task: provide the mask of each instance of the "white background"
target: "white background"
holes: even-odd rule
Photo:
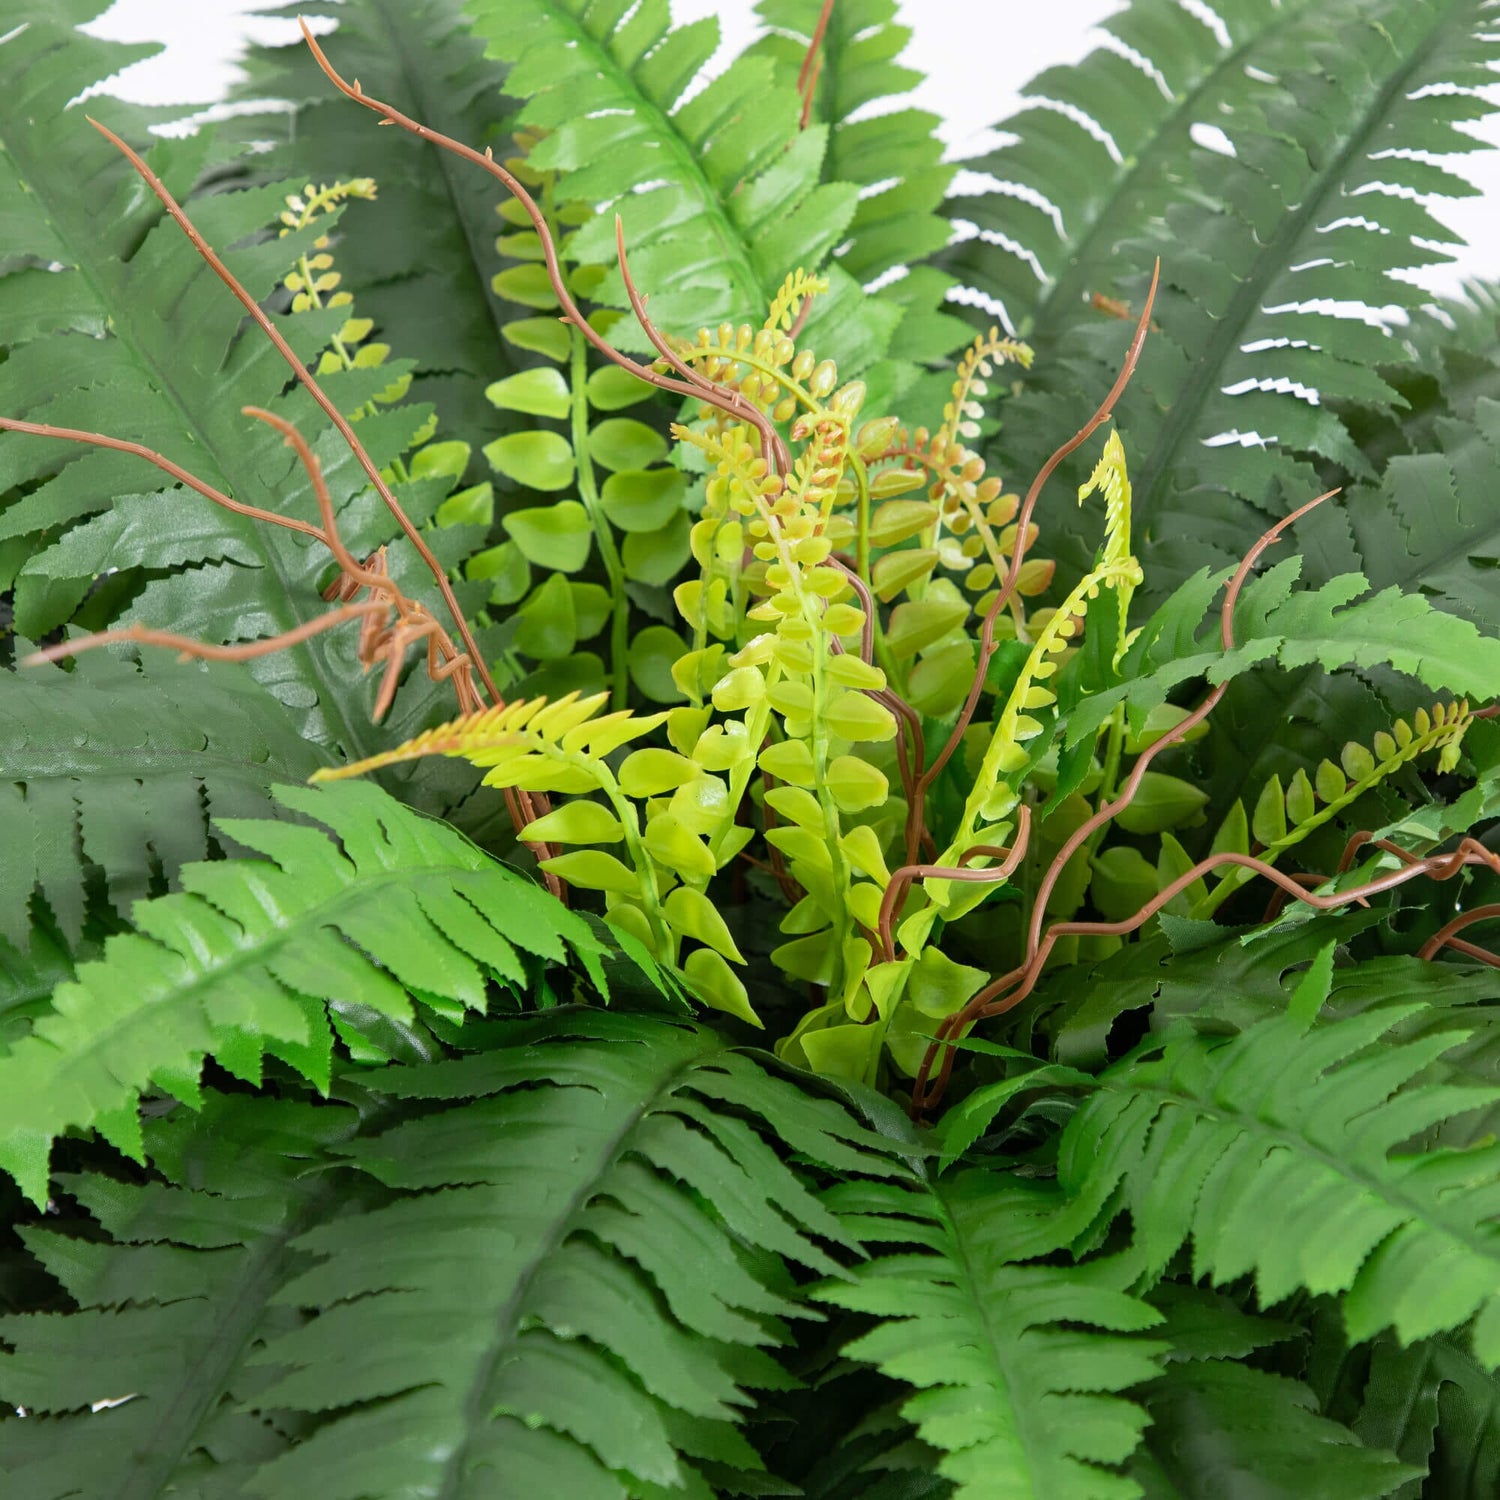
[[[1046,65],[1080,59],[1096,44],[1090,28],[1120,6],[1113,0],[901,0],[902,18],[914,31],[903,60],[927,75],[923,84],[904,100],[940,115],[950,156],[970,156],[995,138],[988,128],[1017,108],[1019,89]],[[112,90],[144,102],[211,102],[220,98],[236,77],[232,60],[246,39],[279,42],[295,35],[294,22],[250,17],[258,0],[121,0],[88,30],[114,39],[166,41],[166,53],[126,70]],[[1431,268],[1416,279],[1435,290],[1456,291],[1463,276],[1500,277],[1500,150],[1455,160],[1454,166],[1483,189],[1482,197],[1442,205],[1439,216],[1471,243],[1453,265]],[[673,0],[673,15],[680,21],[717,13],[724,40],[713,66],[722,68],[757,32],[752,0]],[[1485,139],[1500,146],[1500,118],[1492,117],[1482,128]]]

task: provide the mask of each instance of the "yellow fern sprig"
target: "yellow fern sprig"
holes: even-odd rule
[[[786,333],[791,330],[807,298],[827,291],[829,284],[827,277],[810,273],[799,267],[787,276],[772,301],[762,328],[773,333]]]
[[[1089,478],[1078,490],[1079,505],[1097,491],[1104,495],[1106,512],[1105,540],[1100,556],[1101,565],[1118,564],[1131,557],[1131,510],[1132,488],[1128,475],[1125,452],[1117,430],[1112,430],[1096,465]],[[1122,581],[1116,589],[1119,611],[1119,631],[1114,658],[1116,665],[1125,649],[1129,606],[1136,582]]]

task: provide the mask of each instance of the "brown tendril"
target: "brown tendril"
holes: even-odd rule
[[[823,0],[820,13],[797,77],[796,86],[802,102],[799,124],[800,129],[805,130],[809,125],[822,66],[824,37],[834,8],[835,0]]]
[[[1023,802],[1018,811],[1016,837],[1009,849],[987,845],[973,845],[962,853],[957,867],[932,864],[906,864],[894,872],[883,895],[879,911],[878,933],[881,949],[887,962],[896,960],[893,926],[906,892],[914,880],[937,878],[956,881],[992,883],[1009,878],[1025,856],[1030,838],[1031,808]],[[982,870],[964,868],[970,860],[982,857],[1002,859],[1001,865]]]
[[[1097,831],[1132,803],[1152,762],[1166,750],[1178,744],[1213,712],[1227,690],[1227,680],[1212,689],[1197,708],[1141,753],[1116,797],[1102,806],[1066,839],[1040,881],[1028,924],[1026,957],[1021,965],[985,986],[966,1005],[943,1021],[918,1070],[912,1096],[914,1112],[932,1109],[940,1098],[952,1069],[952,1040],[982,1016],[997,1013],[995,996],[1005,993],[1001,1008],[1008,1008],[1030,995],[1058,936],[1077,934],[1077,924],[1054,923],[1044,937],[1042,931],[1050,898],[1070,859]],[[1234,648],[1233,615],[1242,589],[1261,555],[1304,515],[1339,492],[1334,489],[1308,502],[1269,527],[1249,550],[1227,584],[1220,614],[1220,639],[1225,652]],[[1169,900],[1159,895],[1124,925],[1085,926],[1084,931],[1120,934],[1132,931]],[[1251,856],[1216,856],[1169,886],[1172,897],[1218,863],[1244,862]],[[1274,872],[1274,880],[1299,898],[1316,904],[1320,898],[1313,897],[1282,872]],[[934,1087],[927,1084],[940,1050],[944,1058]],[[1268,863],[1252,860],[1249,867],[1260,873],[1274,871]],[[1355,898],[1342,897],[1334,905]]]
[[[269,317],[196,228],[158,176],[132,147],[105,125],[90,117],[88,122],[116,147],[127,159],[203,259],[236,297],[337,429],[385,505],[431,571],[471,659],[491,697],[498,703],[504,702],[473,637],[445,572],[388,486],[349,423],[284,338]]]
[[[1494,903],[1473,908],[1456,916],[1445,925],[1419,949],[1417,956],[1422,959],[1431,959],[1446,946],[1461,946],[1453,941],[1459,932],[1478,922],[1500,917],[1500,904]],[[1477,950],[1472,944],[1462,944],[1463,949],[1472,955],[1488,950]]]
[[[1034,477],[1016,517],[1016,540],[1005,576],[988,608],[982,626],[974,676],[966,699],[947,741],[917,784],[917,794],[909,810],[908,844],[911,840],[911,829],[923,828],[925,794],[957,748],[972,721],[986,679],[989,662],[995,650],[994,630],[1001,610],[1005,608],[1017,586],[1028,549],[1028,535],[1032,514],[1045,484],[1062,461],[1086,441],[1112,414],[1113,408],[1135,371],[1149,330],[1151,312],[1159,282],[1160,260],[1155,263],[1145,303],[1119,372],[1111,388],[1082,427],[1052,453]]]

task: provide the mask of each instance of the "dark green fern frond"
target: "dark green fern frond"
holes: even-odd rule
[[[1500,1363],[1500,1243],[1495,1144],[1411,1152],[1404,1144],[1435,1124],[1497,1101],[1497,1088],[1424,1081],[1421,1075],[1465,1036],[1451,1028],[1375,1046],[1417,1008],[1398,1004],[1315,1025],[1331,979],[1331,945],[1299,984],[1285,1010],[1226,1040],[1180,1028],[1102,1073],[1095,1093],[1070,1121],[1059,1147],[1058,1175],[1079,1229],[1129,1211],[1144,1273],[1155,1274],[1191,1239],[1193,1275],[1221,1284],[1253,1274],[1261,1305],[1271,1306],[1298,1289],[1340,1295],[1350,1339],[1366,1340],[1391,1325],[1403,1343],[1469,1324],[1475,1355],[1486,1364]]]
[[[267,790],[273,783],[302,781],[329,760],[298,734],[293,718],[239,667],[216,664],[180,665],[159,654],[135,662],[87,652],[71,673],[47,666],[0,677],[0,845],[9,852],[0,865],[0,934],[24,948],[28,941],[27,904],[38,887],[69,943],[76,943],[85,917],[84,861],[101,868],[113,905],[121,914],[148,891],[154,864],[170,883],[184,864],[209,856],[209,818],[274,815]]]
[[[137,1096],[153,1084],[192,1100],[203,1058],[210,1054],[238,1077],[259,1083],[266,1053],[287,1062],[322,1090],[329,1085],[333,1038],[328,1019],[380,1051],[379,1020],[411,1026],[415,999],[452,1021],[487,1008],[489,986],[522,987],[540,977],[536,959],[559,962],[574,954],[590,966],[597,985],[599,943],[584,923],[541,890],[479,852],[451,828],[410,811],[371,785],[349,784],[319,791],[281,786],[278,802],[327,826],[343,848],[314,828],[268,820],[226,819],[218,824],[228,836],[266,859],[221,861],[184,867],[181,892],[136,905],[136,931],[109,939],[103,954],[53,995],[53,1008],[0,1062],[0,1162],[34,1197],[43,1194],[51,1139],[69,1127],[94,1125],[125,1153],[140,1156]]]
[[[1434,1337],[1404,1349],[1384,1339],[1372,1351],[1355,1428],[1366,1442],[1387,1445],[1408,1462],[1422,1467],[1430,1476],[1425,1485],[1414,1481],[1393,1493],[1393,1500],[1483,1500],[1500,1491],[1500,1384],[1493,1370],[1479,1365],[1470,1353],[1448,1338]]]
[[[0,1321],[0,1397],[28,1410],[27,1421],[0,1423],[0,1468],[33,1500],[55,1500],[132,1483],[142,1497],[185,1492],[291,1497],[389,1495],[642,1497],[781,1492],[736,1427],[754,1391],[790,1383],[771,1353],[797,1316],[788,1263],[831,1274],[831,1251],[854,1247],[778,1150],[830,1169],[888,1174],[880,1144],[833,1103],[811,1101],[709,1032],[637,1017],[566,1013],[509,1025],[494,1049],[455,1061],[384,1070],[355,1110],[208,1095],[198,1118],[181,1109],[145,1127],[145,1152],[168,1180],[135,1186],[104,1175],[68,1176],[58,1186],[98,1221],[94,1230],[50,1216],[25,1237],[78,1303],[78,1311]],[[91,1416],[90,1401],[132,1398]]]
[[[1348,1428],[1319,1414],[1313,1393],[1299,1381],[1227,1358],[1170,1362],[1162,1376],[1137,1393],[1151,1414],[1144,1447],[1127,1472],[1140,1483],[1146,1500],[1219,1500],[1229,1494],[1249,1500],[1277,1500],[1296,1495],[1316,1495],[1338,1500],[1381,1500],[1401,1492],[1402,1482],[1419,1478],[1426,1472],[1379,1447],[1367,1447]]]
[[[1048,1248],[1037,1221],[1049,1201],[996,1173],[975,1172],[909,1189],[892,1185],[832,1190],[828,1200],[866,1244],[892,1247],[858,1269],[853,1284],[829,1283],[817,1294],[825,1300],[882,1320],[845,1347],[845,1357],[870,1362],[887,1375],[917,1388],[901,1409],[925,1441],[944,1452],[937,1473],[955,1482],[955,1500],[1008,1496],[1055,1500],[1122,1500],[1139,1492],[1109,1469],[1130,1457],[1148,1418],[1120,1392],[1154,1375],[1163,1344],[1134,1335],[1161,1322],[1161,1315],[1125,1290],[1129,1272],[1106,1261],[1075,1267],[1015,1263]]]
[[[503,337],[504,326],[530,312],[502,299],[491,283],[504,264],[494,242],[504,227],[495,215],[502,194],[488,178],[442,151],[408,139],[397,149],[373,132],[371,119],[334,93],[300,38],[283,46],[253,45],[242,62],[247,77],[231,93],[236,100],[289,100],[292,110],[228,122],[225,131],[272,144],[249,164],[262,178],[322,182],[375,172],[379,197],[359,210],[358,225],[340,239],[337,256],[363,316],[373,318],[386,342],[416,361],[412,397],[434,404],[442,431],[460,434],[476,447],[516,426],[483,397],[486,385],[519,369],[516,352]],[[338,26],[327,42],[345,74],[412,117],[468,144],[507,155],[503,67],[483,55],[483,46],[472,37],[456,0],[346,0],[330,11]],[[291,3],[279,8],[293,16],[306,13],[306,5]]]
[[[964,165],[995,180],[990,190],[949,200],[949,213],[979,231],[956,244],[944,262],[959,278],[1000,303],[1011,326],[1049,351],[1088,317],[1083,305],[1092,294],[1118,295],[1116,245],[1189,189],[1195,145],[1191,130],[1198,121],[1218,122],[1218,102],[1244,94],[1246,70],[1286,32],[1302,33],[1321,9],[1313,0],[1242,0],[1218,9],[1219,35],[1209,18],[1168,0],[1137,0],[1098,23],[1108,40],[1075,65],[1048,68],[1022,89],[1022,108],[996,126],[1010,139]]]
[[[1380,1436],[1354,1432],[1320,1408],[1314,1391],[1297,1379],[1243,1362],[1251,1358],[1271,1363],[1289,1344],[1292,1361],[1306,1332],[1297,1325],[1249,1315],[1228,1296],[1178,1282],[1165,1282],[1148,1299],[1166,1315],[1158,1334],[1171,1344],[1161,1374],[1133,1393],[1145,1404],[1152,1418],[1141,1447],[1126,1471],[1141,1484],[1146,1500],[1219,1500],[1229,1494],[1249,1500],[1278,1500],[1295,1495],[1320,1495],[1332,1500],[1381,1500],[1421,1473],[1408,1454],[1389,1451]]]
[[[648,0],[627,16],[620,6],[595,7],[586,0],[534,0],[523,8],[502,0],[468,0],[467,13],[492,54],[511,64],[505,91],[527,101],[519,120],[547,134],[530,158],[539,170],[558,170],[558,197],[612,208],[580,232],[572,251],[580,260],[609,264],[615,261],[614,211],[622,215],[632,277],[650,299],[650,315],[664,331],[688,336],[699,326],[758,321],[789,271],[819,269],[845,235],[857,207],[857,185],[821,181],[829,131],[822,125],[799,131],[800,100],[766,57],[747,58],[683,102],[718,45],[718,22],[710,17],[673,29],[667,0]],[[835,360],[845,376],[857,375],[886,354],[902,312],[893,303],[863,297],[855,280],[834,264],[829,292],[816,300],[807,326],[806,345]],[[628,306],[617,268],[597,294],[614,305]],[[612,333],[625,347],[649,348],[642,333],[623,320]]]
[[[822,166],[823,181],[855,183],[862,194],[834,260],[861,284],[881,283],[878,295],[907,308],[890,347],[894,358],[918,361],[942,358],[973,336],[964,321],[939,309],[954,278],[924,264],[952,238],[951,224],[940,209],[956,168],[944,163],[938,116],[912,107],[890,107],[922,80],[920,72],[897,61],[911,35],[910,27],[898,24],[895,0],[842,0],[832,8],[823,40],[809,119],[829,127],[828,147]],[[772,58],[779,82],[796,84],[823,9],[821,0],[760,0],[756,10],[769,32],[745,54]]]
[[[834,1264],[819,1243],[847,1244],[837,1222],[775,1157],[768,1135],[823,1165],[883,1170],[881,1158],[854,1144],[863,1134],[832,1104],[814,1104],[734,1053],[710,1032],[596,1012],[524,1027],[514,1047],[381,1079],[394,1096],[440,1106],[350,1150],[355,1163],[400,1197],[388,1207],[319,1228],[301,1242],[324,1262],[288,1287],[288,1298],[328,1308],[313,1324],[270,1345],[265,1358],[292,1368],[264,1400],[310,1413],[347,1407],[262,1476],[261,1493],[276,1496],[358,1485],[501,1497],[549,1492],[577,1497],[720,1492],[710,1477],[760,1469],[758,1456],[733,1430],[751,1389],[784,1386],[787,1378],[765,1351],[783,1339],[782,1320],[798,1313],[785,1294],[783,1259],[828,1272]]]
[[[331,1149],[354,1134],[360,1116],[346,1105],[314,1106],[208,1092],[194,1113],[182,1107],[145,1125],[144,1145],[165,1179],[136,1184],[100,1173],[61,1176],[56,1213],[21,1230],[25,1244],[75,1304],[73,1312],[12,1315],[0,1321],[0,1387],[27,1418],[0,1423],[0,1468],[12,1488],[37,1500],[93,1495],[246,1494],[242,1486],[297,1433],[296,1421],[260,1410],[258,1397],[277,1373],[253,1361],[265,1341],[304,1322],[301,1309],[274,1299],[303,1260],[290,1248],[296,1237],[336,1212],[342,1180],[331,1171]]]
[[[1136,442],[1135,512],[1152,536],[1142,555],[1149,587],[1170,586],[1215,552],[1231,561],[1265,525],[1262,519],[1317,491],[1311,459],[1360,478],[1368,467],[1333,407],[1349,400],[1391,410],[1399,399],[1375,369],[1405,357],[1397,338],[1360,316],[1327,312],[1327,299],[1413,313],[1430,295],[1398,274],[1447,257],[1428,243],[1453,239],[1417,194],[1460,195],[1473,189],[1422,153],[1465,154],[1480,144],[1459,127],[1493,107],[1479,93],[1500,50],[1500,36],[1489,0],[1274,5],[1254,0],[1220,9],[1218,33],[1165,0],[1140,0],[1106,26],[1136,58],[1101,49],[1076,68],[1051,70],[1032,87],[1042,100],[1005,125],[1021,138],[976,165],[1015,186],[958,206],[1019,249],[981,243],[957,267],[980,288],[1001,297],[1021,332],[1048,354],[1010,414],[1002,444],[1007,465],[1023,481],[1075,420],[1080,391],[1104,393],[1128,336],[1117,302],[1137,306],[1158,255],[1163,279],[1152,340],[1116,418]],[[1082,567],[1092,548],[1078,540],[1068,560]]]
[[[1420,587],[1438,606],[1483,624],[1495,619],[1495,562],[1500,556],[1500,501],[1493,479],[1500,460],[1500,398],[1478,396],[1467,420],[1454,416],[1437,417],[1433,423],[1430,449],[1392,456],[1377,483],[1353,490],[1346,513],[1358,555],[1367,561],[1374,586]]]
[[[0,258],[0,339],[10,354],[0,373],[0,414],[140,441],[244,503],[311,522],[318,514],[306,477],[275,431],[240,414],[242,405],[262,405],[297,423],[323,461],[346,544],[362,556],[397,534],[396,523],[366,488],[364,475],[300,386],[283,396],[288,368],[262,335],[242,330],[243,310],[110,145],[67,102],[130,57],[80,44],[74,31],[40,18],[0,42]],[[106,579],[88,605],[91,625],[128,618],[219,644],[281,633],[327,610],[318,593],[330,564],[326,553],[303,536],[233,513],[162,481],[161,472],[132,454],[7,433],[0,445],[0,489],[16,496],[0,514],[0,542],[17,542],[16,629],[35,638],[72,617],[97,580]],[[357,755],[378,747],[352,637],[346,630],[252,662],[247,670],[296,713],[305,736]],[[330,220],[283,238],[265,237],[299,182],[203,196],[189,206],[202,231],[257,298],[267,296]],[[429,413],[406,405],[367,415],[358,427],[376,465],[387,465],[405,450]],[[186,198],[212,149],[207,133],[152,145],[149,158],[178,198]],[[345,411],[358,411],[400,374],[400,365],[384,365],[327,375],[329,396]],[[286,338],[300,357],[312,361],[349,314],[333,307],[281,320]],[[413,521],[424,524],[453,485],[452,475],[435,475],[402,488]],[[451,567],[479,538],[459,527],[433,535],[434,551]],[[441,691],[431,687],[409,694],[397,712],[421,718]],[[392,557],[392,572],[417,590],[406,553]]]

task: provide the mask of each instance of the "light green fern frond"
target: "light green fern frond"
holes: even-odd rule
[[[828,1199],[867,1244],[883,1248],[849,1283],[827,1284],[816,1293],[822,1300],[880,1319],[874,1328],[847,1344],[843,1352],[916,1389],[900,1408],[924,1440],[943,1453],[937,1471],[954,1483],[954,1500],[982,1500],[1002,1496],[1028,1500],[1126,1500],[1140,1491],[1111,1470],[1131,1455],[1148,1417],[1120,1393],[1155,1374],[1163,1344],[1137,1335],[1159,1323],[1162,1315],[1126,1291],[1127,1272],[1104,1261],[1080,1267],[1019,1263],[1045,1249],[1045,1237],[1034,1233],[1046,1200],[995,1174],[975,1172],[936,1185],[835,1188]]]
[[[275,792],[280,803],[326,825],[343,846],[318,829],[267,820],[225,819],[223,832],[265,859],[220,861],[185,867],[181,891],[135,907],[136,931],[109,939],[103,955],[54,993],[51,1010],[0,1062],[0,1162],[34,1198],[43,1197],[52,1138],[70,1127],[93,1126],[129,1155],[141,1155],[138,1095],[153,1084],[192,1101],[204,1056],[258,1084],[266,1054],[283,1059],[320,1089],[329,1087],[333,1038],[327,1011],[358,1035],[370,1017],[409,1026],[415,1019],[414,997],[451,1020],[487,1009],[490,986],[522,986],[528,978],[522,952],[552,962],[577,954],[604,984],[594,960],[600,947],[582,920],[482,853],[445,825],[412,812],[371,785],[356,785],[321,791],[284,787]]]
[[[756,10],[767,30],[746,55],[772,59],[779,83],[801,86],[810,101],[809,122],[828,129],[828,147],[822,166],[823,181],[857,183],[861,196],[835,257],[840,267],[882,299],[905,309],[889,350],[894,359],[919,362],[946,357],[968,337],[968,330],[943,301],[955,279],[927,263],[950,240],[953,230],[941,206],[956,169],[945,158],[936,115],[904,104],[905,97],[921,80],[920,71],[899,60],[911,36],[911,27],[899,23],[895,0],[841,0],[830,9],[810,81],[803,71],[824,7],[821,0],[760,0]],[[926,404],[927,390],[913,392],[919,408]],[[930,383],[934,404],[941,385],[940,376]]]
[[[820,180],[829,132],[823,125],[799,130],[800,103],[794,87],[778,80],[769,58],[748,57],[689,98],[685,97],[719,44],[718,22],[711,17],[673,28],[666,0],[640,6],[627,17],[618,7],[600,11],[585,0],[537,0],[520,9],[503,0],[470,0],[469,15],[492,54],[511,64],[505,90],[526,102],[519,121],[547,133],[531,159],[538,169],[558,171],[558,196],[595,206],[611,202],[622,217],[633,279],[651,297],[650,316],[667,333],[755,320],[790,268],[819,269],[842,241],[858,205],[857,184]],[[818,299],[808,322],[808,338],[854,375],[885,355],[903,312],[893,303],[862,296],[857,281],[833,264],[829,294]],[[613,215],[601,215],[579,233],[573,252],[583,259],[611,265],[615,258]],[[616,269],[598,293],[615,306],[629,306]],[[623,322],[613,334],[627,347],[649,348],[643,333]]]
[[[1144,1273],[1158,1274],[1183,1245],[1191,1241],[1193,1274],[1221,1285],[1252,1274],[1262,1306],[1271,1306],[1298,1289],[1340,1296],[1350,1339],[1367,1340],[1390,1325],[1403,1343],[1470,1324],[1474,1352],[1487,1365],[1500,1364],[1500,1240],[1495,1145],[1410,1152],[1404,1144],[1434,1124],[1496,1101],[1496,1088],[1424,1081],[1424,1072],[1465,1036],[1449,1028],[1377,1046],[1415,1007],[1389,1004],[1352,1017],[1314,1025],[1331,980],[1331,945],[1303,978],[1284,1010],[1225,1040],[1182,1028],[1102,1073],[1097,1091],[1070,1121],[1060,1144],[1058,1175],[1077,1228],[1129,1211]]]

